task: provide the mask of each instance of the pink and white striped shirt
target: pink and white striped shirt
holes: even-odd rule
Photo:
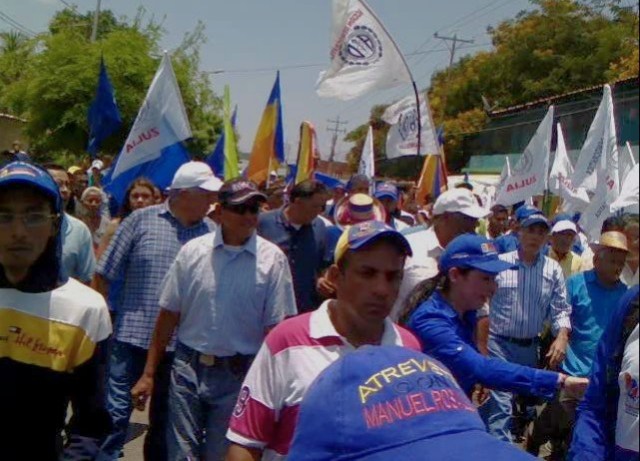
[[[232,416],[227,434],[228,439],[239,445],[263,450],[262,461],[284,461],[289,451],[298,417],[299,406],[310,385],[323,370],[343,356],[357,350],[338,334],[329,317],[329,300],[317,310],[285,321],[270,332],[260,350],[245,380]],[[420,351],[420,343],[413,334],[387,319],[381,344],[403,346]]]

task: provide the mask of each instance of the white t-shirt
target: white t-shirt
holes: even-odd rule
[[[616,431],[616,445],[622,449],[636,453],[640,452],[639,447],[639,400],[640,394],[639,357],[640,353],[639,349],[640,345],[639,338],[639,326],[636,326],[626,343],[619,379],[620,395],[618,407]]]

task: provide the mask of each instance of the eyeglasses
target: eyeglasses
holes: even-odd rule
[[[260,210],[260,203],[256,202],[248,203],[236,205],[224,205],[225,209],[235,214],[242,215],[249,213],[254,215],[259,214]]]
[[[42,212],[33,212],[21,214],[7,213],[0,213],[0,228],[7,228],[17,219],[21,220],[22,224],[27,228],[32,229],[38,228],[50,224],[53,218],[57,218],[59,215]]]

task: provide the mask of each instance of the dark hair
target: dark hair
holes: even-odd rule
[[[118,216],[122,219],[126,218],[132,211],[130,203],[130,195],[133,190],[137,187],[146,187],[151,191],[152,197],[155,197],[155,192],[156,186],[149,180],[145,178],[138,178],[130,183],[127,189],[125,194],[123,203],[119,211]]]
[[[345,188],[347,191],[351,191],[356,183],[364,183],[366,182],[370,186],[371,182],[369,178],[365,175],[361,174],[356,174],[352,176],[351,176]]]
[[[448,293],[451,288],[451,283],[447,273],[441,272],[434,277],[423,281],[416,285],[407,297],[401,311],[398,324],[406,325],[414,311],[425,302],[437,291],[444,293]],[[459,271],[464,275],[468,274],[472,270],[471,268],[459,267]]]
[[[290,192],[290,202],[293,203],[296,199],[301,198],[308,198],[321,193],[326,193],[327,189],[325,185],[319,181],[313,180],[306,180],[298,184],[293,187]]]
[[[622,216],[613,216],[606,219],[603,223],[601,231],[603,233],[613,231],[624,231],[626,225],[625,221]]]

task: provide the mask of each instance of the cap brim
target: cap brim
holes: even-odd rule
[[[398,196],[390,192],[382,192],[384,193],[375,194],[374,197],[375,198],[379,200],[383,198],[389,198],[395,201],[397,201],[399,200]]]
[[[475,461],[535,461],[535,457],[510,444],[501,441],[484,432],[478,430],[454,433],[417,441],[412,443],[357,457],[349,457],[348,460],[359,461],[388,461],[392,460],[413,461],[423,461],[427,459],[453,461],[467,461],[471,459]],[[337,455],[336,459],[343,459]]]
[[[413,254],[411,246],[406,238],[398,232],[393,230],[388,230],[371,235],[369,238],[364,238],[355,244],[350,244],[348,249],[357,250],[376,241],[383,239],[387,239],[394,242],[400,248],[404,251],[407,256],[411,257]]]
[[[518,264],[513,264],[500,260],[493,260],[495,261],[478,262],[474,262],[467,265],[467,266],[480,271],[490,274],[494,274],[496,275],[502,272],[509,270],[514,270],[518,268]]]
[[[459,212],[464,215],[475,219],[481,219],[486,217],[491,213],[490,210],[477,206],[478,207],[472,207],[467,209],[461,210]]]
[[[232,205],[237,205],[242,204],[252,199],[256,198],[262,201],[267,201],[267,197],[262,193],[258,191],[251,191],[239,197],[224,199],[224,203]]]
[[[198,187],[201,189],[212,192],[218,192],[221,188],[223,184],[220,180],[214,177],[208,180]]]
[[[523,220],[520,224],[521,227],[525,228],[530,227],[537,224],[541,224],[545,225],[548,229],[552,229],[548,221],[544,219],[538,218],[528,218]]]

